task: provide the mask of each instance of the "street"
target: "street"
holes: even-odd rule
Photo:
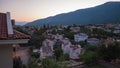
[[[16,55],[17,53],[19,57],[20,56],[22,63],[23,65],[24,63],[27,67],[28,68],[29,55],[28,52],[29,49],[27,48],[21,48],[17,50],[16,53]]]

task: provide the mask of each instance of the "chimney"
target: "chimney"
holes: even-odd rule
[[[10,12],[8,12],[6,13],[7,19],[7,27],[8,33],[8,37],[11,38],[13,37],[13,29],[10,17]]]
[[[12,22],[12,26],[15,26],[15,20],[13,19],[10,21]]]

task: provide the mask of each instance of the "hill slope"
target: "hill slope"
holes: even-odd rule
[[[42,26],[44,24],[50,23],[48,24],[53,25],[63,25],[67,24],[65,25],[78,24],[92,24],[107,23],[111,23],[120,22],[120,2],[108,2],[106,3],[105,3],[101,5],[95,7],[84,9],[77,10],[73,12],[66,13],[60,14],[55,16],[42,19],[36,20],[32,22],[25,24],[28,26],[38,26],[38,25]]]

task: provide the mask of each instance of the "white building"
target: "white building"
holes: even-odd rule
[[[41,53],[40,58],[43,59],[48,58],[52,58],[53,56],[53,50],[54,52],[53,47],[55,43],[54,41],[47,39],[45,40],[44,40],[41,48],[40,49],[40,55]]]
[[[70,51],[69,56],[71,60],[78,60],[79,58],[80,53],[81,55],[82,49],[80,45],[72,45],[74,46],[70,46]]]
[[[79,32],[80,31],[80,27],[72,27],[69,29],[73,32]]]
[[[87,38],[87,43],[90,45],[98,45],[100,42],[100,40],[96,38],[89,38],[88,40]]]
[[[75,34],[74,37],[75,42],[86,41],[84,40],[88,39],[88,35],[83,33],[78,33],[80,34]]]
[[[53,37],[57,40],[61,40],[62,42],[63,36],[64,35],[57,34]]]
[[[62,45],[62,49],[64,54],[69,54],[70,50],[71,43],[68,38],[64,38],[62,42],[63,42]]]

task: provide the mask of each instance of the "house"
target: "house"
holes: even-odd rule
[[[53,57],[53,49],[54,41],[47,39],[45,39],[42,43],[42,45],[40,49],[40,57],[41,61],[42,59],[51,58]]]
[[[13,29],[10,17],[10,12],[6,12],[8,13],[0,13],[0,68],[13,68],[13,56],[12,51],[13,53],[13,47],[11,46],[16,45],[23,43],[21,44],[26,43],[27,43],[30,37],[27,35]]]
[[[112,32],[117,34],[120,33],[120,26],[119,25],[114,28],[115,30]]]
[[[67,30],[68,26],[69,25],[63,25],[60,27],[65,28],[66,28]]]
[[[113,31],[109,29],[104,29],[104,31],[109,32]]]
[[[64,35],[57,34],[53,37],[57,40],[61,40],[62,42],[63,36]]]
[[[33,52],[36,53],[40,53],[40,50],[38,49],[33,49]]]
[[[47,32],[45,33],[50,33],[54,30],[51,29],[49,29],[45,31]]]
[[[116,42],[120,43],[120,39],[116,39]]]
[[[115,40],[113,39],[108,39],[104,41],[103,44],[104,45],[107,47],[109,46],[107,45],[114,44]]]
[[[86,41],[84,40],[88,39],[88,35],[83,33],[78,33],[80,34],[75,34],[74,36],[74,40],[75,42]]]
[[[80,31],[80,27],[72,27],[69,29],[73,32],[79,32]]]
[[[79,60],[79,56],[85,52],[83,52],[83,48],[81,48],[81,46],[77,44],[75,45],[70,46],[70,51],[69,56],[71,60],[79,61],[77,60]]]
[[[48,32],[46,37],[48,38],[52,38],[50,39],[54,38],[54,35],[50,33],[49,34]]]
[[[62,42],[63,42],[62,45],[62,47],[61,47],[63,51],[64,54],[69,54],[71,43],[68,38],[64,38]]]
[[[120,29],[117,29],[112,32],[116,34],[120,33]]]
[[[98,45],[100,41],[98,40],[100,39],[94,38],[89,38],[88,40],[87,38],[87,43],[90,45]]]

